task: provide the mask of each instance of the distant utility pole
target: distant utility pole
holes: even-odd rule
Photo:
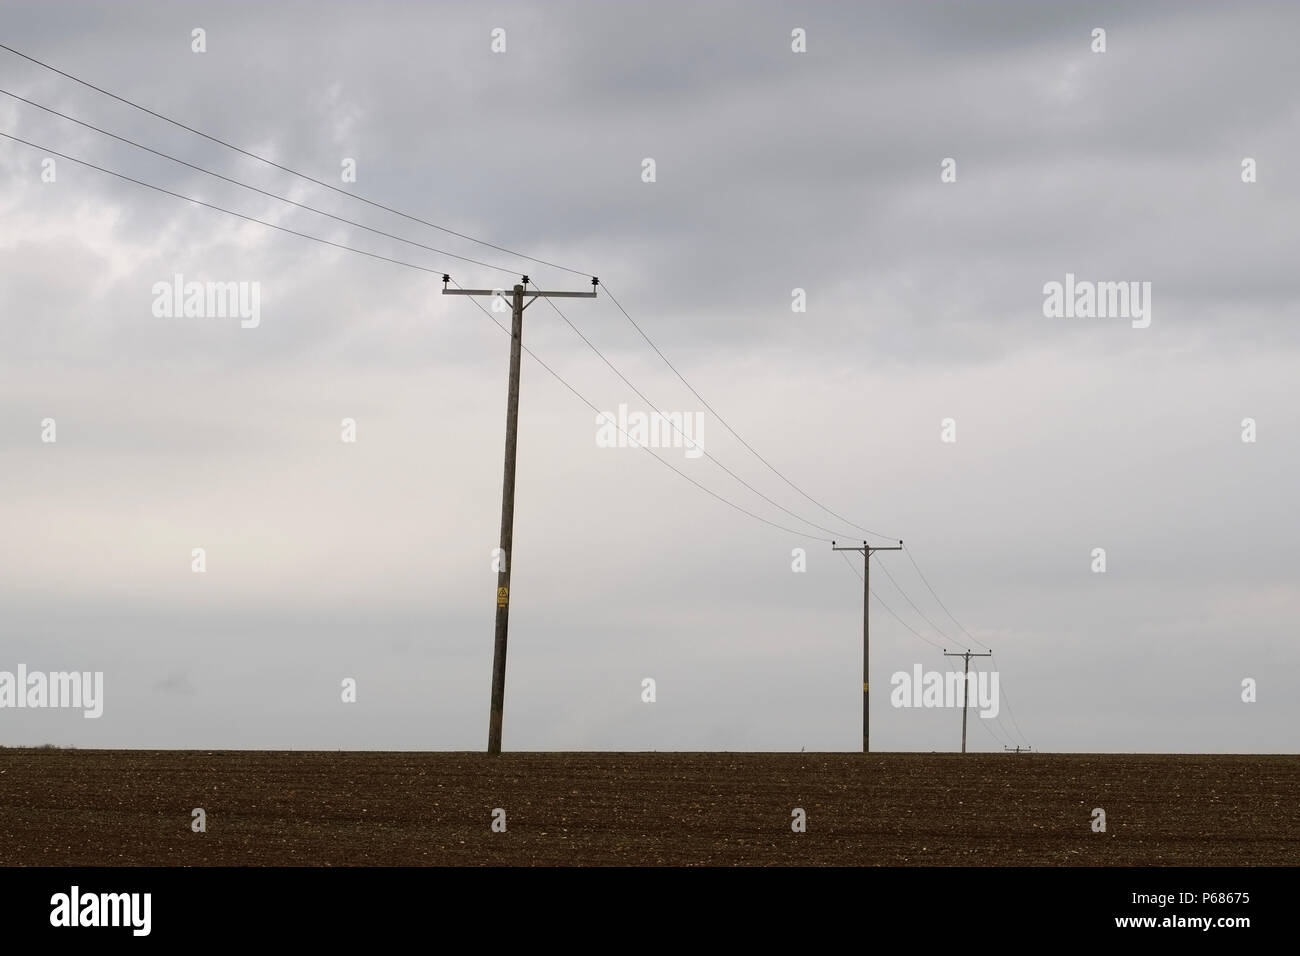
[[[944,650],[944,656],[965,658],[965,674],[963,682],[962,738],[961,752],[966,753],[967,717],[970,683],[969,678],[971,657],[991,657],[993,652],[981,653],[974,653],[969,651],[958,653],[951,653]]]
[[[859,547],[839,547],[832,541],[833,551],[856,551],[864,554],[864,570],[863,577],[864,585],[863,598],[864,602],[863,621],[863,753],[869,753],[869,602],[869,564],[871,555],[877,551],[894,550],[902,550],[903,541],[898,546],[882,547],[870,547],[866,541]]]
[[[1018,745],[1013,748],[1004,746],[1004,750],[1008,752],[1023,753],[1032,752],[1032,748],[1027,746],[1022,748]]]
[[[511,571],[513,566],[512,554],[518,415],[523,311],[537,299],[561,297],[596,298],[597,278],[592,279],[592,291],[586,292],[524,290],[530,279],[522,275],[520,284],[513,285],[513,307],[508,394],[498,577],[488,753],[495,756],[501,752]],[[443,294],[502,297],[504,290],[496,290],[448,288],[451,276],[443,274]],[[526,293],[531,296],[526,304],[523,299]]]

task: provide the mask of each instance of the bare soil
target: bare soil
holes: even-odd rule
[[[106,751],[0,749],[0,865],[1300,865],[1300,756],[971,754],[515,753],[493,758],[477,753]],[[192,809],[206,810],[207,833],[191,831]],[[807,831],[796,834],[791,827],[795,807],[806,812]],[[505,809],[506,832],[492,832],[493,809]],[[1105,809],[1106,832],[1092,830],[1093,808]]]

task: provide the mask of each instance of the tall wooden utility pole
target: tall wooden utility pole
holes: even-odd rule
[[[864,570],[863,577],[864,585],[863,598],[864,602],[863,621],[863,753],[869,753],[869,598],[870,594],[869,581],[869,565],[871,554],[886,550],[902,550],[903,541],[898,546],[882,547],[870,547],[865,540],[861,547],[839,547],[832,541],[833,551],[856,551],[864,554]]]
[[[513,288],[512,326],[507,411],[498,577],[496,596],[496,610],[488,753],[494,756],[501,753],[511,572],[513,565],[512,555],[518,418],[523,312],[535,299],[562,297],[595,298],[598,279],[592,278],[592,292],[582,292],[525,290],[530,278],[524,276]],[[447,288],[451,277],[445,274],[443,294],[503,297],[503,290]],[[525,304],[524,295],[532,296]]]
[[[973,653],[968,650],[960,653],[951,653],[944,650],[944,656],[961,657],[965,659],[965,674],[963,680],[962,740],[961,752],[966,753],[967,718],[970,684],[969,676],[970,672],[970,657],[991,657],[993,652],[981,653]]]

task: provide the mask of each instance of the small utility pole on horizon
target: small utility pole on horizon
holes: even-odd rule
[[[970,685],[969,677],[970,671],[970,657],[991,657],[993,652],[981,653],[975,653],[968,651],[957,653],[951,653],[944,650],[944,656],[961,657],[965,659],[965,674],[963,680],[962,740],[961,753],[966,753],[967,716]]]
[[[523,311],[538,298],[570,297],[577,298],[595,298],[598,279],[592,278],[592,291],[585,292],[525,290],[530,278],[522,275],[520,284],[513,285],[512,322],[499,557],[501,563],[498,573],[488,753],[497,756],[501,751],[511,571],[513,566],[512,554],[518,417]],[[443,294],[500,297],[504,295],[504,290],[447,288],[451,277],[445,273]],[[533,296],[525,303],[525,294]]]
[[[864,569],[863,576],[864,586],[863,597],[864,601],[863,622],[863,753],[869,753],[869,598],[870,594],[869,581],[869,565],[871,554],[880,551],[902,550],[903,543],[901,539],[898,546],[882,547],[870,547],[866,541],[859,547],[839,547],[832,541],[833,551],[856,551],[864,554]]]

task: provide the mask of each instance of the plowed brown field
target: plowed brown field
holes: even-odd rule
[[[398,865],[879,865],[1300,865],[1300,756],[969,754],[519,753],[496,757],[468,753],[105,751],[0,749],[0,865],[178,865],[385,864]],[[192,809],[206,810],[207,833],[191,831]],[[793,809],[806,811],[807,832],[791,832]],[[493,808],[505,809],[506,832],[491,830]],[[1106,812],[1106,833],[1092,832],[1092,810]]]

